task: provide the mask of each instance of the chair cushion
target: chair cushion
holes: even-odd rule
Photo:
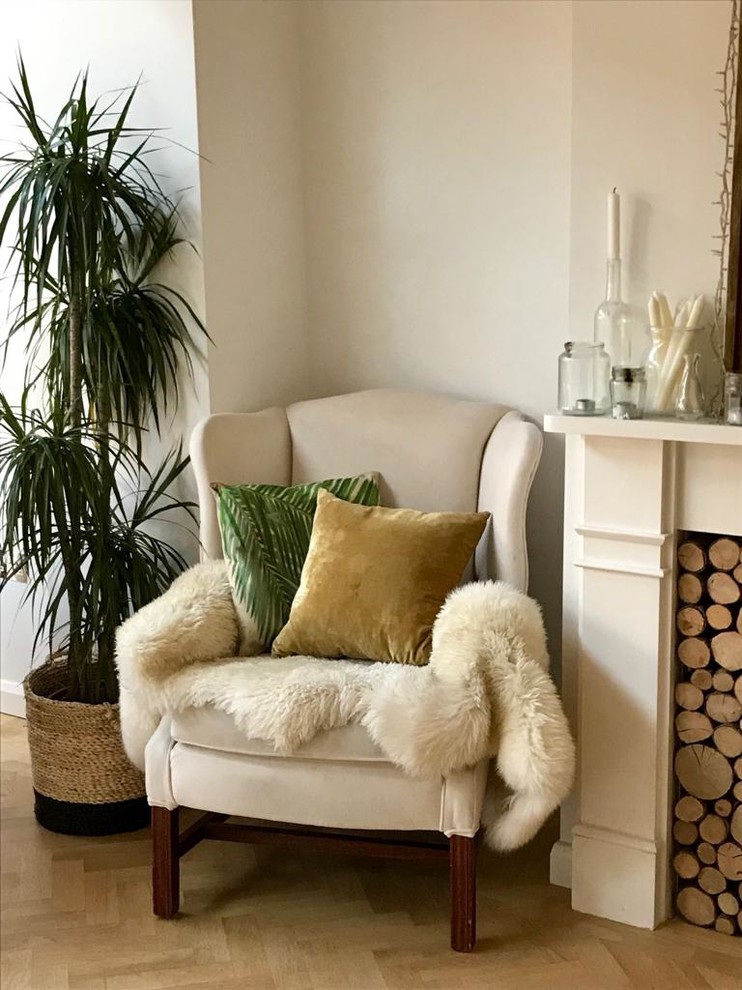
[[[241,652],[252,654],[259,652],[261,646],[269,646],[287,620],[293,599],[299,586],[302,568],[309,546],[318,492],[323,489],[333,492],[339,498],[365,505],[379,505],[378,481],[374,474],[367,473],[350,478],[340,478],[290,487],[264,484],[228,486],[217,483],[213,485],[217,497],[219,523],[233,596],[241,631]]]
[[[272,645],[274,656],[285,656],[293,654],[322,657],[343,657],[422,665],[430,659],[433,623],[448,593],[457,585],[489,518],[489,513],[425,513],[414,510],[354,505],[320,489],[308,553],[288,621]]]
[[[170,735],[175,741],[208,749],[232,753],[265,757],[270,756],[285,758],[285,754],[279,753],[269,741],[249,738],[240,730],[231,716],[210,706],[188,708],[172,716]],[[349,762],[389,762],[382,750],[373,742],[363,726],[356,724],[348,725],[321,732],[290,755],[295,758]]]

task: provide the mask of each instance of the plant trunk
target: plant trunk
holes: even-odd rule
[[[97,407],[99,438],[98,445],[100,461],[100,475],[101,481],[99,515],[99,537],[103,538],[108,532],[108,528],[104,521],[110,520],[112,494],[115,483],[114,472],[111,463],[110,448],[111,408],[109,392],[104,381],[99,380],[97,391]],[[100,628],[97,643],[98,655],[96,687],[98,694],[96,700],[113,702],[117,700],[118,688],[114,662],[115,646],[115,632],[119,619],[116,609],[116,602],[100,601],[99,607]]]
[[[90,658],[86,656],[87,648],[82,639],[82,581],[81,566],[82,550],[80,513],[81,507],[80,494],[72,486],[68,489],[67,506],[69,526],[67,549],[63,554],[63,563],[67,574],[69,611],[70,611],[68,667],[69,675],[68,692],[71,698],[86,700],[89,689],[87,671]],[[80,427],[82,420],[82,300],[80,290],[76,289],[72,293],[70,301],[69,323],[69,421],[71,426]]]
[[[81,294],[75,290],[70,301],[69,322],[69,384],[70,396],[69,417],[71,425],[76,427],[80,426],[82,418],[82,350],[81,346],[82,328],[82,309]]]

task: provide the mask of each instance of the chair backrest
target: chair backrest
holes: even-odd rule
[[[202,545],[207,556],[222,556],[211,483],[298,483],[374,471],[380,474],[382,505],[411,507],[427,511],[475,511],[480,508],[492,511],[495,534],[489,526],[476,557],[476,575],[482,579],[496,572],[520,587],[528,580],[525,550],[525,503],[540,452],[540,432],[502,405],[473,402],[425,392],[380,389],[296,403],[286,408],[250,414],[222,414],[209,417],[195,429],[190,449],[199,488]],[[482,478],[483,459],[498,462],[498,450],[493,451],[493,431],[502,421],[504,438],[503,457],[512,459],[513,445],[529,448],[516,465],[499,464],[502,481]]]
[[[481,460],[487,441],[495,425],[507,410],[502,406],[459,400],[431,393],[380,389],[293,404],[287,408],[292,446],[292,484],[377,470],[380,476],[382,504],[414,508],[426,511],[477,511]]]

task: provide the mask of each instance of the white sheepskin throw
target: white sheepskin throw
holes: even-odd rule
[[[142,769],[145,746],[164,714],[209,704],[229,714],[248,737],[270,741],[279,753],[291,753],[319,732],[356,722],[363,725],[391,762],[413,776],[438,776],[473,765],[486,757],[496,758],[498,772],[510,793],[504,804],[491,802],[485,837],[494,848],[508,851],[528,842],[571,790],[574,773],[574,744],[557,692],[548,674],[546,641],[539,605],[504,582],[473,583],[452,591],[435,621],[431,659],[427,667],[298,657],[235,657],[240,632],[223,561],[199,564],[177,579],[167,593],[138,612],[118,629],[117,640],[122,732],[127,754]]]

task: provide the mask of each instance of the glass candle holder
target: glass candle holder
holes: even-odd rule
[[[583,416],[601,416],[606,414],[610,406],[609,386],[610,362],[603,343],[585,342],[567,342],[559,360],[558,405],[561,414]]]
[[[631,367],[617,366],[612,368],[610,386],[612,418],[621,420],[638,419],[643,417],[647,385],[645,369],[640,367]]]
[[[725,412],[724,419],[726,424],[733,425],[742,426],[742,373],[728,372],[725,377]]]
[[[675,414],[677,418],[691,421],[701,419],[705,411],[705,400],[701,383],[699,367],[701,354],[693,353],[684,355],[683,362],[683,370],[675,401]]]

